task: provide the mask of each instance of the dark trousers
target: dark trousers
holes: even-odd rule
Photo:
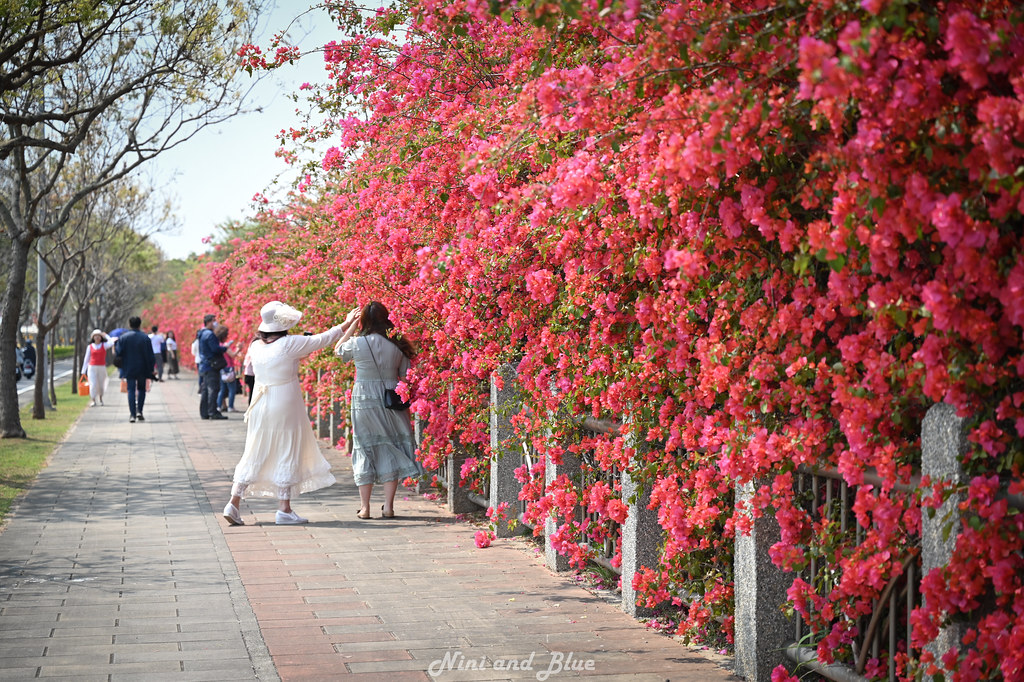
[[[219,371],[204,371],[202,375],[200,410],[200,417],[207,418],[218,413],[218,398],[221,384]]]
[[[146,396],[146,379],[142,378],[126,377],[127,396],[130,412],[132,417],[142,414]]]

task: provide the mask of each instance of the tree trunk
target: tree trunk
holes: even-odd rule
[[[55,409],[58,403],[55,384],[55,364],[56,332],[52,337],[50,352],[47,358],[49,366],[48,383],[48,387],[50,398],[50,406]],[[72,381],[73,386],[76,382]]]
[[[23,438],[27,436],[21,425],[14,362],[18,328],[20,321],[20,307],[24,295],[30,244],[24,243],[17,239],[12,239],[10,267],[0,313],[0,347],[3,351],[0,355],[0,438]]]
[[[41,320],[37,320],[37,329],[36,344],[37,352],[40,356],[36,366],[35,385],[32,418],[38,420],[45,419],[46,404],[44,399],[48,390],[46,379],[49,372],[46,364],[49,359],[49,354],[45,353],[46,336],[49,330],[42,324]]]
[[[84,339],[89,330],[85,329],[86,323],[88,319],[90,309],[87,303],[78,307],[75,317],[73,366],[72,395],[78,394],[78,381],[74,379],[79,376],[79,371],[84,362],[84,356],[87,351]]]

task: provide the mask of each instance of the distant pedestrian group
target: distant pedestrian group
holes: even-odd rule
[[[164,366],[168,371],[168,375],[177,378],[179,370],[176,339],[172,330],[165,335],[160,333],[158,325],[153,325],[148,335],[141,331],[141,317],[130,317],[128,330],[116,330],[110,335],[97,328],[92,332],[84,353],[80,382],[81,387],[87,386],[90,399],[90,406],[103,405],[109,382],[107,367],[108,350],[113,349],[114,365],[118,368],[122,391],[128,394],[130,422],[145,421],[144,408],[150,381],[162,381]],[[148,351],[144,346],[144,341],[149,344]]]

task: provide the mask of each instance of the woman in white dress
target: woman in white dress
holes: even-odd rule
[[[400,336],[388,334],[393,328],[386,306],[378,302],[372,302],[364,307],[359,317],[359,334],[353,337],[357,325],[351,312],[345,324],[345,334],[335,347],[336,354],[356,365],[356,376],[351,395],[351,420],[353,432],[352,464],[355,483],[359,488],[361,504],[356,516],[363,519],[370,519],[370,500],[374,483],[382,484],[384,491],[383,518],[394,518],[394,500],[399,482],[406,477],[419,475],[422,469],[415,458],[415,444],[408,410],[401,411],[384,408],[385,389],[394,389],[407,372],[413,352],[411,344]]]
[[[290,502],[293,496],[331,486],[335,481],[328,462],[321,453],[307,414],[298,377],[299,362],[312,353],[335,343],[343,334],[342,324],[316,335],[288,335],[287,331],[299,321],[303,313],[275,300],[263,306],[257,337],[249,347],[255,374],[255,388],[245,415],[247,434],[244,452],[235,470],[230,500],[222,514],[230,525],[245,525],[238,510],[242,497],[274,497],[278,498],[277,524],[298,524],[308,522],[292,510]]]
[[[91,341],[85,349],[81,374],[86,377],[89,385],[90,406],[103,405],[103,398],[108,382],[108,376],[106,366],[106,358],[107,350],[115,344],[116,339],[112,339],[105,333],[98,329],[94,329],[91,335]]]

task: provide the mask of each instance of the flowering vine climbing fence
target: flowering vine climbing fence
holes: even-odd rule
[[[813,642],[813,633],[820,630],[820,620],[827,620],[829,604],[813,597],[804,598],[803,586],[837,582],[842,578],[834,558],[842,554],[841,545],[860,546],[874,523],[867,520],[857,502],[860,486],[849,486],[838,471],[830,470],[814,472],[802,467],[796,475],[796,495],[801,507],[812,519],[819,551],[811,557],[808,567],[795,579],[791,594],[800,595],[794,599],[798,615],[795,619],[794,645],[786,653],[796,662],[819,660],[816,647],[800,647],[806,636]],[[838,636],[826,644],[834,656],[844,639],[849,646],[850,656],[848,668],[869,678],[898,679],[897,669],[915,656],[909,649],[912,631],[911,613],[920,606],[918,584],[921,573],[921,543],[919,534],[912,534],[898,557],[903,570],[890,578],[877,598],[870,602],[871,609],[854,622],[849,637]],[[866,473],[863,484],[881,488],[885,482],[876,476]],[[912,493],[918,485],[896,486],[901,493]],[[873,669],[866,670],[870,660]]]
[[[580,488],[589,492],[580,507],[579,518],[583,545],[592,552],[590,560],[621,574],[621,551],[622,525],[627,515],[627,506],[621,501],[621,472],[617,466],[606,468],[601,467],[592,449],[582,449],[581,454]],[[617,433],[619,425],[586,418],[582,424],[581,435],[583,440]]]
[[[768,520],[779,525],[765,552],[785,576],[791,608],[813,603],[808,642],[825,658],[828,643],[861,641],[864,615],[910,570],[905,551],[929,522],[929,511],[959,499],[964,513],[948,532],[954,547],[942,568],[923,563],[919,603],[911,607],[908,652],[918,652],[896,676],[943,671],[957,679],[1020,678],[1024,665],[1024,517],[1005,500],[1021,493],[1024,458],[1024,6],[1010,0],[729,2],[489,2],[424,0],[361,16],[350,2],[328,3],[341,32],[323,52],[327,83],[305,89],[316,113],[307,126],[286,131],[282,156],[309,172],[288,202],[267,209],[199,264],[183,286],[145,313],[164,328],[192,330],[210,307],[247,338],[263,301],[278,297],[306,310],[309,328],[331,325],[353,304],[381,299],[420,351],[405,387],[425,425],[420,455],[430,469],[472,447],[479,458],[491,456],[486,381],[502,364],[514,361],[525,408],[509,418],[546,470],[522,476],[526,513],[570,560],[586,558],[590,541],[572,510],[585,503],[607,522],[641,489],[664,538],[655,560],[642,563],[630,585],[641,605],[699,599],[682,611],[681,632],[696,634],[719,616],[729,637],[741,602],[734,552]],[[942,482],[922,470],[921,424],[929,407],[940,402],[966,417],[961,479]],[[837,471],[853,494],[860,537],[842,535],[794,487],[800,467]],[[327,355],[312,359],[306,387],[312,397],[334,400],[351,376]],[[573,441],[577,415],[621,417],[623,429],[613,436]],[[271,69],[299,53],[279,39],[266,54],[252,45],[241,56],[249,69]],[[582,456],[625,482],[617,492],[599,476],[577,481],[558,470]],[[934,644],[985,604],[984,613],[947,647]],[[810,571],[828,553],[836,572]],[[326,140],[335,146],[315,157],[306,148]]]

